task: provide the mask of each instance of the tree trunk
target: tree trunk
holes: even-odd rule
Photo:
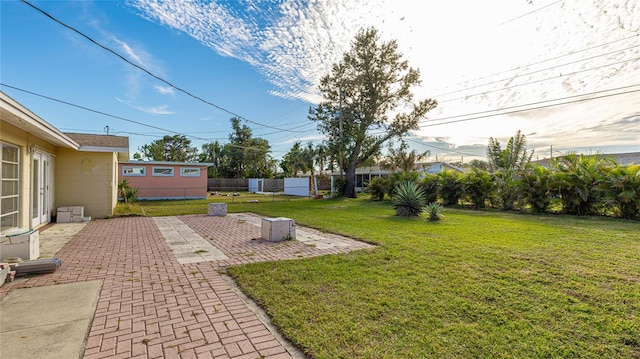
[[[344,197],[351,198],[356,198],[357,196],[355,188],[356,183],[355,180],[356,166],[354,165],[350,165],[346,170],[346,175],[345,179],[346,183],[344,193]]]

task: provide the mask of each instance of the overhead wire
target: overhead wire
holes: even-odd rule
[[[635,85],[623,86],[610,89],[591,92],[590,93],[574,95],[565,97],[548,100],[541,101],[518,105],[511,106],[493,110],[489,110],[457,115],[433,119],[425,120],[425,122],[429,122],[452,119],[457,118],[469,116],[473,116],[488,113],[501,111],[505,110],[509,110],[521,107],[537,105],[545,103],[554,102],[579,97],[592,95],[601,93],[615,91],[635,87],[640,86],[640,84],[633,84]],[[525,110],[531,110],[529,109],[522,109]]]
[[[249,119],[225,108],[221,106],[211,102],[184,89],[155,74],[149,70],[131,61],[121,54],[102,44],[80,31],[56,18],[40,8],[32,4],[26,0],[20,0],[62,26],[74,32],[99,47],[114,55],[130,65],[136,68],[159,81],[190,97],[191,97],[215,108],[245,121],[262,127],[269,128],[285,132],[297,132],[263,124]]]
[[[498,89],[489,90],[482,92],[459,97],[455,98],[438,101],[440,103],[445,103],[457,100],[464,99],[481,95],[485,95],[489,93],[507,90],[528,85],[542,82],[546,81],[560,78],[580,73],[594,70],[602,68],[640,60],[640,56],[636,58],[630,59],[608,64],[590,68],[576,71],[569,73],[537,80],[515,85],[503,87]]]
[[[142,126],[147,127],[166,132],[184,136],[189,138],[206,141],[210,141],[212,139],[190,135],[176,131],[144,123],[108,113],[98,110],[93,109],[66,101],[30,91],[0,82],[0,86],[6,87],[35,96],[43,98],[77,108],[90,112],[124,121]],[[263,149],[255,147],[237,145],[235,144],[229,144],[230,146],[235,147],[253,150],[258,150],[262,151]]]
[[[634,45],[626,48],[609,52],[570,62],[529,72],[515,75],[515,76],[503,78],[489,82],[473,86],[439,95],[440,96],[444,96],[450,94],[461,92],[465,91],[498,83],[504,81],[513,80],[517,78],[532,75],[540,72],[547,71],[566,66],[590,60],[624,51],[635,48],[640,47],[640,45]],[[566,76],[565,74],[560,76]]]
[[[640,33],[635,35],[631,36],[596,45],[579,50],[560,55],[517,67],[484,76],[469,80],[457,83],[448,87],[453,87],[463,85],[469,83],[487,79],[492,77],[511,72],[541,64],[547,62],[574,55],[583,52],[613,44],[619,42],[631,39],[640,37]],[[440,93],[432,97],[438,97],[443,96],[454,93],[461,92],[466,90],[466,87],[465,89],[444,93]]]
[[[430,123],[420,126],[421,128],[438,126],[447,124],[470,121],[473,120],[492,117],[503,115],[529,111],[539,109],[552,107],[565,105],[575,103],[599,99],[603,98],[616,96],[628,94],[638,92],[640,92],[640,89],[636,90],[632,90],[623,92],[592,97],[565,102],[556,104],[552,104],[517,110],[487,115],[457,120],[443,122],[434,124]]]

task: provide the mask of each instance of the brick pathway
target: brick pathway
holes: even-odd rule
[[[62,265],[55,273],[37,276],[0,287],[0,299],[13,288],[50,285],[100,279],[103,283],[96,312],[86,345],[85,358],[292,358],[285,348],[233,290],[217,271],[220,267],[250,262],[314,256],[370,247],[364,243],[354,242],[353,246],[321,249],[295,241],[272,243],[259,239],[259,228],[231,216],[219,217],[192,215],[178,218],[230,257],[225,260],[183,264],[177,261],[152,218],[135,217],[92,221],[55,255],[62,260]]]

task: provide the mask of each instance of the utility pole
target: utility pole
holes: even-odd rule
[[[552,160],[553,156],[553,147],[551,144],[550,149],[550,157]]]
[[[341,181],[344,181],[343,170],[344,159],[343,158],[343,143],[344,139],[343,130],[343,115],[342,100],[343,94],[341,88],[339,90],[339,108],[340,112],[339,123],[339,136],[340,134],[339,143],[339,151],[340,171],[340,175]]]

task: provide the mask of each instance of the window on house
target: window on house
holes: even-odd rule
[[[153,167],[152,170],[152,176],[174,176],[174,168],[172,167]]]
[[[199,177],[200,175],[200,168],[195,168],[184,167],[180,168],[180,176],[186,176]]]
[[[146,171],[144,166],[123,166],[122,175],[125,176],[145,176],[146,172],[144,171]]]
[[[2,142],[0,147],[1,157],[0,181],[1,183],[0,198],[0,232],[3,233],[13,228],[17,228],[19,219],[19,151],[18,147],[3,143]]]

